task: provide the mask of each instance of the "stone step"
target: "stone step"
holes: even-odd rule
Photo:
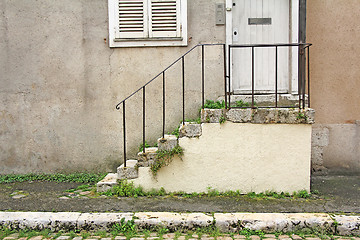
[[[97,192],[105,192],[109,190],[114,186],[118,184],[117,179],[118,181],[118,174],[116,173],[110,173],[106,175],[104,179],[97,183]]]
[[[158,150],[163,151],[170,151],[178,145],[178,140],[177,136],[173,135],[164,135],[164,137],[158,139]]]
[[[149,148],[145,148],[145,153],[143,152],[139,152],[138,155],[138,164],[137,162],[138,167],[149,167],[155,160],[158,149],[157,147],[151,147]]]
[[[125,168],[123,163],[120,167],[117,168],[118,179],[133,179],[138,177],[138,171],[137,166],[138,160],[127,160],[126,162],[126,166]]]
[[[279,94],[278,97],[278,105],[281,106],[294,106],[294,107],[298,106],[299,102],[299,96],[294,94]],[[256,101],[257,106],[274,106],[275,102],[275,94],[263,94],[261,95],[255,95],[254,98],[255,103]],[[231,95],[231,103],[233,104],[238,101],[242,101],[246,103],[250,103],[251,105],[252,100],[252,96],[250,95],[241,95],[233,94],[235,95]],[[222,96],[217,99],[218,101],[222,101],[224,100],[224,96]],[[305,99],[307,103],[308,97],[309,96],[305,95]]]

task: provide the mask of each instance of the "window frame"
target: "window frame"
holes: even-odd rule
[[[169,46],[188,46],[187,29],[187,0],[179,0],[180,5],[178,11],[180,11],[180,24],[180,36],[174,37],[155,37],[133,38],[116,38],[116,30],[119,26],[118,15],[118,9],[117,5],[119,2],[119,0],[108,0],[109,27],[109,47],[146,47]],[[150,21],[147,17],[147,22],[143,24],[148,28],[150,27]],[[144,11],[148,11],[145,15],[150,15],[149,12],[150,10],[149,7]],[[149,3],[146,4],[151,4],[151,0],[145,0]]]

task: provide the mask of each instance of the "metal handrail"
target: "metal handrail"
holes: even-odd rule
[[[180,57],[177,59],[162,71],[145,84],[138,89],[127,97],[121,101],[116,105],[116,109],[118,110],[120,109],[120,105],[125,101],[130,98],[149,84],[161,75],[162,75],[162,73],[166,71],[174,65],[191,52],[196,48],[200,46],[217,46],[226,45],[222,43],[215,43],[213,44],[198,44],[193,47]]]
[[[146,90],[146,86],[148,85],[160,76],[162,76],[163,103],[162,105],[163,111],[162,122],[162,136],[165,137],[165,93],[165,72],[181,60],[182,66],[182,122],[185,123],[185,57],[196,48],[201,47],[202,49],[202,108],[204,108],[204,94],[205,68],[204,53],[205,46],[223,46],[224,58],[224,82],[226,86],[226,44],[221,43],[208,43],[204,44],[198,44],[194,46],[184,54],[172,63],[149,81],[135,91],[116,105],[116,109],[120,110],[122,104],[123,112],[123,131],[124,147],[123,145],[124,153],[124,167],[126,167],[126,115],[125,110],[126,104],[126,100],[130,99],[133,96],[143,90],[143,142],[143,153],[145,153],[145,142],[146,134],[145,130],[146,114],[145,94]],[[225,95],[226,93],[226,87],[225,88]]]
[[[146,117],[146,87],[152,82],[160,76],[162,76],[162,92],[163,96],[162,113],[162,136],[165,137],[165,122],[166,124],[165,113],[166,94],[165,89],[165,72],[181,60],[182,76],[182,122],[185,123],[185,57],[196,48],[201,47],[201,58],[202,56],[201,65],[201,79],[202,108],[204,108],[205,80],[205,46],[223,46],[224,81],[225,107],[227,109],[231,108],[231,51],[234,48],[252,48],[252,59],[251,57],[252,65],[252,103],[250,108],[255,108],[254,99],[255,94],[254,89],[254,85],[255,81],[254,76],[254,64],[255,66],[254,57],[255,59],[254,53],[256,48],[276,48],[276,53],[275,57],[276,62],[275,71],[275,94],[276,98],[275,103],[275,108],[282,108],[285,106],[278,106],[278,92],[277,88],[278,82],[278,47],[298,47],[299,49],[298,89],[299,99],[299,108],[305,108],[305,97],[306,79],[305,72],[307,67],[308,99],[308,105],[310,108],[310,67],[309,58],[310,46],[313,44],[307,43],[295,43],[263,44],[248,44],[240,45],[234,44],[228,45],[228,49],[226,49],[226,44],[222,43],[208,43],[204,44],[198,44],[194,46],[153,78],[117,104],[115,109],[120,110],[122,104],[123,112],[123,131],[124,147],[123,145],[124,153],[124,167],[126,167],[126,113],[125,109],[126,105],[126,101],[136,94],[142,91],[143,109],[143,134],[142,139],[143,147],[143,151],[145,154],[145,143],[146,133],[145,129]],[[307,49],[307,66],[300,65],[300,55],[305,53]]]

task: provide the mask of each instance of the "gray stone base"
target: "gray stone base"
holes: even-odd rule
[[[158,150],[163,151],[170,151],[178,145],[178,140],[176,136],[174,135],[165,135],[164,138],[159,138],[158,141]]]
[[[127,166],[125,168],[123,163],[119,168],[118,166],[117,170],[118,178],[121,179],[133,179],[138,177],[138,171],[137,166],[136,166],[138,161],[136,160],[127,160],[126,162]]]
[[[105,192],[111,189],[112,189],[112,187],[118,184],[117,180],[119,179],[117,173],[109,173],[104,179],[97,183],[97,192]]]

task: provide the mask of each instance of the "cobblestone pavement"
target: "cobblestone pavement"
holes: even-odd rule
[[[57,233],[53,233],[46,236],[36,236],[27,237],[21,236],[17,233],[4,237],[3,240],[49,240],[53,239],[60,240],[124,240],[128,239],[133,240],[140,240],[167,239],[190,240],[200,239],[207,240],[230,240],[234,239],[255,240],[265,239],[268,240],[302,240],[300,239],[309,240],[335,239],[338,240],[360,240],[360,237],[341,236],[331,235],[294,235],[296,234],[289,235],[267,234],[259,236],[260,235],[251,235],[227,234],[221,234],[216,236],[212,235],[205,234],[185,233],[171,233],[163,234],[155,233],[139,234],[131,237],[122,235],[113,236],[103,233],[100,235],[86,233],[78,234],[71,233],[67,234],[65,233],[61,234]]]

